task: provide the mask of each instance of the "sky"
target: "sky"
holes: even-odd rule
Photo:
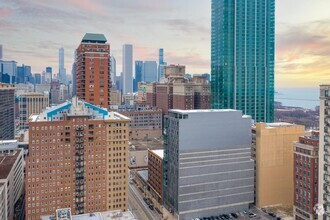
[[[122,44],[134,44],[134,60],[158,60],[158,48],[165,48],[165,60],[170,64],[186,64],[186,73],[198,74],[210,72],[210,42],[211,8],[210,0],[83,0],[0,0],[0,43],[4,48],[4,59],[9,60],[16,60],[19,64],[31,65],[34,73],[43,71],[46,66],[53,66],[53,72],[58,72],[58,48],[65,47],[65,65],[67,73],[71,73],[74,53],[85,33],[104,33],[111,46],[111,52],[117,60],[117,74],[121,72],[122,50]],[[330,23],[330,0],[276,0],[276,56],[275,81],[276,87],[316,87],[320,84],[330,83]]]

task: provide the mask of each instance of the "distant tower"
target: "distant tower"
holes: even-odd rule
[[[0,45],[0,60],[3,59],[3,47],[4,46]]]
[[[163,77],[164,79],[164,67],[166,66],[166,62],[164,62],[164,50],[165,49],[161,48],[159,50],[159,57],[158,72],[158,81],[160,81]]]
[[[116,82],[116,60],[114,56],[112,54],[111,59],[111,72],[110,70],[111,75],[112,87],[115,88]]]
[[[133,46],[128,44],[124,44],[126,45],[123,45],[123,63],[122,61],[123,69],[122,67],[123,73],[123,94],[132,93],[133,91]]]
[[[157,82],[157,65],[156,61],[145,61],[143,64],[143,81],[146,82]]]
[[[143,67],[142,69],[143,65],[143,61],[135,61],[135,79],[134,92],[138,91],[138,83],[142,81],[143,81],[142,75],[143,75],[142,71]]]
[[[59,77],[60,83],[66,84],[66,71],[64,67],[64,48],[60,48],[59,51]]]
[[[76,70],[77,54],[77,50],[75,50],[74,55],[74,62],[72,66],[72,96],[75,96],[76,94]]]
[[[76,69],[76,94],[79,98],[89,102],[94,105],[98,105],[105,108],[108,108],[110,104],[110,65],[109,67],[110,61],[110,44],[106,43],[108,41],[103,34],[86,33],[83,38],[77,50]]]

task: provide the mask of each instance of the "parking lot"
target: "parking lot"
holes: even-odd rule
[[[284,219],[283,216],[276,216],[276,214],[269,211],[270,210],[264,209],[261,210],[261,209],[254,207],[250,209],[242,212],[238,212],[230,214],[225,214],[217,216],[209,216],[200,218],[196,218],[193,220],[219,220],[238,219],[251,219],[274,220],[284,220],[293,219],[292,217],[288,216],[287,215]]]

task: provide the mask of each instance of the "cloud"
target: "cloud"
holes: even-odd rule
[[[170,29],[182,32],[185,34],[189,33],[193,33],[195,32],[209,34],[210,32],[210,27],[207,27],[200,24],[191,20],[178,18],[174,18],[176,19],[171,19],[163,20],[162,23],[163,23],[169,27]]]
[[[0,18],[3,17],[7,17],[12,15],[13,14],[13,10],[11,8],[5,7],[0,7]]]
[[[277,49],[276,70],[278,83],[282,85],[285,84],[289,85],[293,79],[296,84],[311,85],[316,86],[327,81],[330,82],[330,61],[328,57],[330,56],[330,20],[319,20],[294,26],[292,25],[283,25],[279,35],[277,35]]]

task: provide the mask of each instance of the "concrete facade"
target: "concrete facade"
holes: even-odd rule
[[[306,134],[304,126],[287,123],[257,123],[252,129],[253,136],[252,155],[255,161],[256,188],[255,197],[255,204],[259,207],[283,204],[284,205],[293,206],[294,180],[294,173],[293,169],[294,161],[293,142],[299,140],[299,137]]]
[[[320,85],[320,106],[319,137],[319,174],[318,179],[319,183],[318,192],[318,201],[319,207],[325,211],[323,215],[319,215],[318,218],[320,220],[326,219],[330,219],[330,173],[329,169],[330,163],[330,107],[330,85]]]
[[[14,219],[15,204],[19,199],[23,193],[24,185],[24,166],[23,149],[9,149],[1,148],[0,151],[0,199],[3,195],[4,200],[0,202],[0,215],[1,219],[10,220]],[[5,216],[3,218],[1,216]]]
[[[241,111],[231,110],[170,110],[168,116],[165,116],[164,133],[163,185],[163,199],[165,207],[174,212],[178,219],[189,219],[200,217],[223,214],[248,209],[249,204],[253,202],[254,178],[253,162],[250,155],[251,135],[250,129],[252,121],[250,116],[242,116]]]
[[[140,140],[148,138],[157,138],[161,136],[162,136],[162,110],[157,108],[151,108],[147,106],[140,106],[142,107],[136,106],[137,107],[133,109],[121,110],[119,112],[124,115],[128,117],[132,120],[130,124],[129,123],[130,135],[130,139],[136,140]]]
[[[14,85],[8,84],[4,84],[0,83],[0,140],[10,140],[14,139],[15,125],[14,127],[15,120],[14,116],[15,110],[14,111],[15,103],[15,94],[14,96],[15,90]]]
[[[21,94],[18,96],[19,104],[19,117],[20,129],[28,129],[28,124],[29,116],[33,114],[39,114],[48,107],[49,107],[49,94],[35,93],[24,93],[26,94]]]

